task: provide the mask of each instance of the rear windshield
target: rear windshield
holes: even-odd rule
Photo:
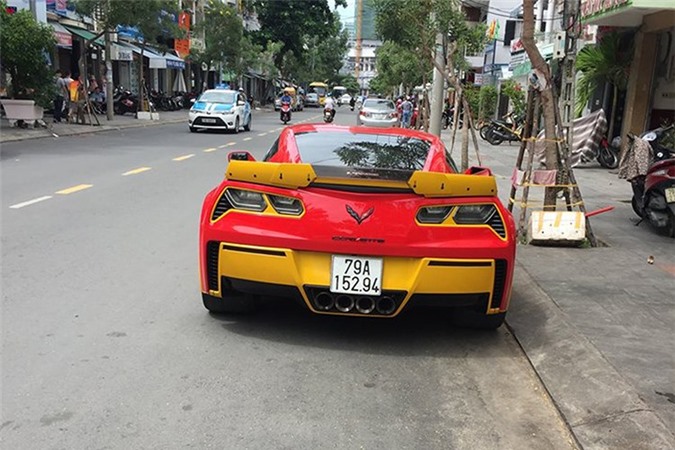
[[[407,180],[413,171],[423,169],[431,145],[429,141],[411,137],[393,135],[341,132],[313,132],[299,133],[295,136],[302,162],[312,164],[317,175],[322,176],[357,178],[370,178],[392,180]]]
[[[393,102],[389,100],[383,99],[369,99],[364,102],[363,107],[365,108],[381,110],[389,110],[395,108]]]

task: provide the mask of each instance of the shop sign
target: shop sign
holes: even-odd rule
[[[185,64],[183,61],[179,61],[171,59],[166,59],[166,68],[173,69],[177,69],[181,70],[185,68]]]
[[[53,34],[57,42],[57,46],[71,48],[72,46],[72,36],[70,33],[58,31],[54,30]]]
[[[599,14],[604,13],[617,8],[625,6],[629,3],[629,0],[585,0],[581,5],[581,14],[582,18],[585,18]]]
[[[205,45],[204,40],[203,40],[199,38],[192,38],[190,42],[191,42],[191,48],[196,50],[201,51],[205,50]]]
[[[483,74],[477,73],[475,74],[474,75],[474,84],[479,86],[482,85],[483,79]]]
[[[190,17],[189,13],[185,12],[181,12],[178,17],[178,27],[185,32],[188,37],[184,39],[174,39],[174,49],[181,58],[184,58],[188,56],[190,51],[190,41],[189,37],[190,23]]]
[[[130,49],[121,47],[117,45],[113,45],[111,50],[111,59],[117,61],[133,61],[133,51]]]
[[[512,40],[510,46],[510,50],[511,54],[512,54],[525,51],[522,41],[520,38],[515,38],[517,39]]]

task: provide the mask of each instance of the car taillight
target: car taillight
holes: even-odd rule
[[[252,191],[229,188],[226,191],[227,198],[233,206],[234,208],[244,210],[260,212],[266,209],[267,204],[262,193]]]
[[[295,198],[289,197],[280,196],[269,194],[268,193],[268,197],[273,207],[277,212],[281,214],[294,215],[298,215],[302,214],[303,210],[303,206],[301,201]]]
[[[369,117],[371,115],[368,112],[364,111],[360,111],[359,113],[360,115],[365,117]]]
[[[484,224],[488,222],[496,212],[495,206],[490,204],[486,204],[482,205],[463,205],[458,207],[453,219],[458,224]]]
[[[452,206],[433,206],[431,207],[424,207],[419,210],[417,214],[417,219],[420,223],[429,224],[439,224],[445,221],[452,209]]]

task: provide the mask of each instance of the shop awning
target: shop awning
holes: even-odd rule
[[[91,42],[98,34],[93,33],[87,30],[75,27],[69,26],[64,27],[71,33],[86,40]],[[98,45],[104,47],[105,46],[104,37],[99,37],[92,42]]]
[[[49,22],[49,25],[52,27],[54,36],[57,42],[57,47],[72,48],[72,34],[63,26],[57,22]]]
[[[149,67],[159,69],[185,69],[185,62],[180,58],[169,53],[162,55],[156,52],[158,51],[147,47],[143,49],[143,56],[149,58]],[[131,49],[134,53],[141,54],[141,48],[129,43],[124,42],[123,45]]]

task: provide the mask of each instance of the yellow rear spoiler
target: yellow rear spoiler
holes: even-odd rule
[[[226,170],[226,179],[294,189],[306,187],[315,181],[334,184],[391,188],[411,188],[416,194],[428,197],[458,197],[491,196],[497,195],[496,181],[494,176],[480,175],[452,174],[433,172],[415,171],[407,181],[401,181],[355,178],[318,178],[311,164],[301,163],[279,163],[252,161],[231,160]]]

